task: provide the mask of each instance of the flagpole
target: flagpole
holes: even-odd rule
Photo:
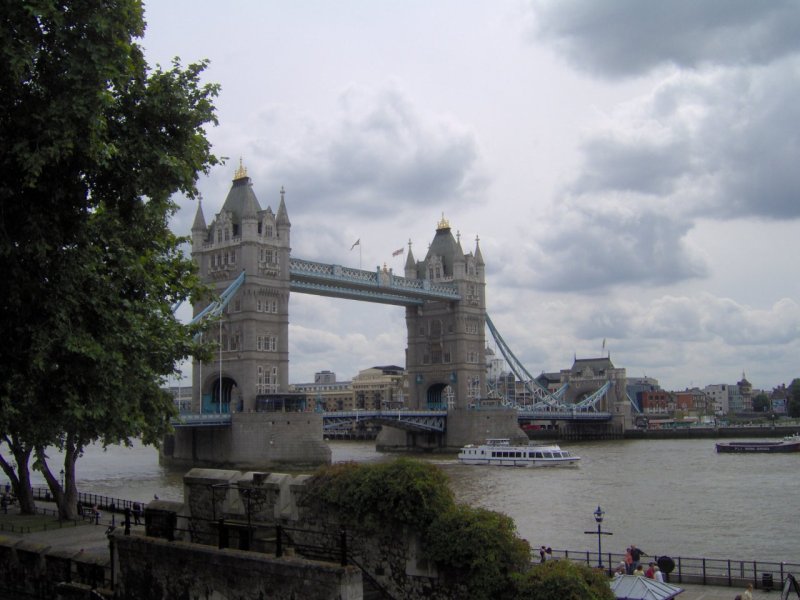
[[[359,270],[362,270],[362,246],[359,242]]]

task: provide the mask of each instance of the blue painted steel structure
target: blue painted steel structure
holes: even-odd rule
[[[485,318],[488,327],[500,351],[517,379],[523,383],[526,389],[536,401],[529,407],[518,407],[523,413],[535,415],[550,415],[557,414],[566,415],[579,414],[584,415],[592,412],[600,417],[582,417],[578,419],[566,419],[561,417],[539,416],[530,417],[537,419],[549,418],[560,420],[610,420],[612,414],[597,412],[597,405],[612,387],[614,381],[608,381],[596,391],[576,404],[568,404],[563,401],[563,396],[569,385],[565,383],[556,393],[551,393],[537,382],[511,350],[487,314]]]
[[[358,421],[368,421],[372,423],[388,425],[392,427],[409,431],[438,432],[444,432],[446,428],[447,411],[404,410],[370,411],[358,411],[326,412],[323,417],[323,432],[340,431],[350,431]]]
[[[457,301],[461,299],[457,289],[452,283],[432,283],[427,280],[417,280],[395,275],[390,271],[379,268],[375,271],[366,271],[338,265],[321,263],[295,258],[290,258],[290,290],[294,291],[332,297],[403,306],[421,306],[425,301],[436,300]]]
[[[244,283],[246,279],[245,271],[242,271],[238,277],[223,291],[219,298],[215,300],[193,318],[189,323],[194,324],[206,318],[216,317],[222,314],[229,303],[239,289]]]
[[[386,425],[409,431],[426,432],[444,432],[447,428],[447,410],[398,410],[376,411],[358,410],[351,411],[323,412],[323,432],[342,431],[350,431],[359,421]],[[518,419],[521,423],[533,420],[552,420],[576,422],[602,422],[611,420],[611,413],[572,409],[560,410],[518,410]],[[229,426],[231,422],[231,415],[227,413],[219,414],[186,414],[172,420],[173,427],[212,427]]]

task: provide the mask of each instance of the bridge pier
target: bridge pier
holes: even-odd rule
[[[376,450],[383,452],[416,451],[437,451],[445,448],[445,434],[442,432],[424,432],[410,431],[388,426],[384,424],[376,439]]]
[[[494,408],[477,410],[473,409],[453,408],[447,412],[447,426],[445,432],[418,432],[397,428],[385,423],[376,440],[376,447],[379,451],[448,450],[456,450],[468,444],[482,443],[488,438],[508,438],[513,443],[527,443],[527,436],[519,426],[516,409]]]
[[[322,439],[322,415],[318,413],[300,412],[253,412],[232,414],[229,426],[190,426],[176,427],[173,435],[167,437],[160,453],[160,463],[167,466],[184,467],[232,468],[239,470],[270,470],[280,466],[317,466],[331,463],[331,450]]]

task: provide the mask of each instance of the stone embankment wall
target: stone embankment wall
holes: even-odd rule
[[[374,586],[373,581],[395,598],[447,600],[457,597],[457,586],[443,586],[434,565],[424,560],[419,538],[415,532],[387,526],[385,530],[368,535],[346,532],[344,543],[347,567],[340,566],[343,547],[342,529],[334,519],[309,503],[306,484],[310,476],[195,468],[184,476],[184,503],[157,501],[149,504],[146,513],[147,537],[113,535],[116,578],[120,598],[154,597],[258,598],[259,591],[270,590],[269,598],[360,598],[363,587]],[[314,548],[328,556],[328,562],[308,560],[306,548]],[[277,557],[277,527],[282,531],[282,557]],[[304,581],[312,581],[319,594],[310,595]],[[227,547],[218,548],[221,530]]]
[[[331,463],[331,452],[322,435],[322,417],[321,413],[299,412],[248,412],[231,414],[231,425],[215,427],[200,426],[194,427],[180,427],[165,441],[160,458],[161,463],[169,466],[190,468],[198,466],[217,468],[251,469],[255,470],[268,469],[287,465],[298,466],[317,466]]]
[[[361,574],[357,568],[290,558],[277,558],[261,553],[227,549],[185,542],[124,535],[115,532],[113,539],[115,550],[115,569],[119,572],[115,587],[115,598],[122,600],[185,598],[257,600],[267,598],[278,600],[360,600],[363,596]]]
[[[111,574],[109,561],[82,555],[82,552],[53,550],[50,546],[29,541],[0,536],[0,597],[62,598],[89,599],[91,590],[97,591],[95,597],[111,597]]]

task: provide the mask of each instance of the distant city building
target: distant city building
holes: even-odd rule
[[[685,416],[705,416],[713,413],[714,409],[713,404],[705,393],[697,388],[693,388],[680,392],[674,392],[675,404],[675,410]]]
[[[335,374],[326,370],[326,377],[319,378],[320,373],[315,373],[315,381],[311,383],[296,383],[289,386],[290,391],[305,394],[308,400],[317,410],[330,411],[352,410],[353,406],[352,381],[345,381],[337,382]]]
[[[393,365],[372,367],[361,371],[350,381],[337,382],[335,372],[325,371],[315,373],[315,382],[292,384],[289,390],[306,394],[309,400],[314,402],[319,410],[330,412],[359,410],[379,410],[403,408],[407,394],[407,384],[404,368]]]
[[[703,390],[714,406],[714,413],[718,416],[752,412],[752,406],[753,390],[752,385],[746,378],[743,373],[742,380],[735,384],[716,384],[706,386]]]
[[[643,412],[642,395],[643,392],[653,392],[661,390],[658,380],[654,378],[645,376],[646,377],[631,377],[627,378],[626,391],[628,396],[641,413]]]
[[[314,382],[318,384],[335,383],[336,381],[336,376],[333,372],[326,370],[319,372],[315,373]]]
[[[714,384],[708,385],[703,389],[713,406],[714,414],[718,416],[723,416],[728,414],[730,410],[729,393],[728,389],[730,386],[726,384]]]
[[[675,409],[675,401],[673,395],[669,392],[662,390],[648,390],[640,392],[640,397],[642,404],[641,410],[647,416],[670,416],[674,415]]]
[[[779,415],[786,415],[788,412],[789,391],[783,383],[781,386],[774,388],[772,392],[769,395],[772,411]]]
[[[352,384],[355,403],[355,407],[359,409],[372,410],[397,409],[403,407],[407,396],[407,380],[405,376],[405,370],[401,367],[393,365],[378,366],[363,370],[353,379]]]
[[[737,399],[738,408],[739,409],[733,412],[752,412],[752,402],[753,392],[752,385],[746,378],[743,372],[742,379],[737,383],[738,395],[738,401]]]

